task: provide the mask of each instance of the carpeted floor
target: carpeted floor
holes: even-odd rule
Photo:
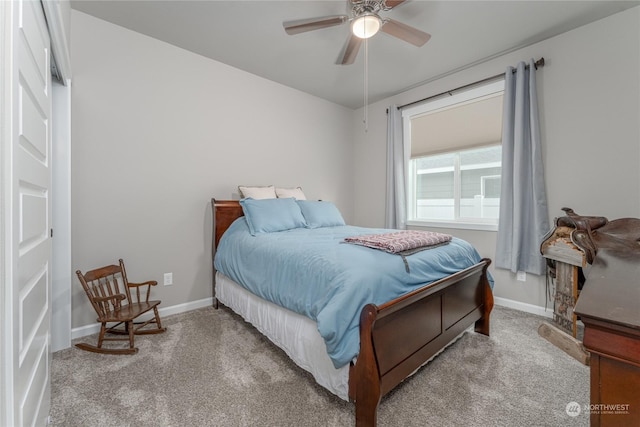
[[[132,356],[115,356],[90,353],[73,347],[54,354],[52,364],[52,423],[57,426],[119,426],[152,427],[175,426],[350,426],[354,424],[354,406],[330,394],[252,327],[227,309],[204,308],[162,319],[168,330],[165,334],[135,337],[140,352]],[[468,332],[459,340],[382,400],[378,415],[378,426],[588,426],[588,415],[568,416],[566,410],[567,404],[574,401],[583,406],[589,403],[589,369],[539,336],[536,330],[544,318],[497,306],[492,313],[491,337]],[[95,342],[94,337],[86,337],[86,341]]]

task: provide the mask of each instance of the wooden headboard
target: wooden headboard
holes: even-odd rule
[[[230,225],[238,218],[244,215],[242,208],[238,200],[217,200],[213,197],[211,200],[213,216],[213,245],[214,253],[218,245],[220,238]]]
[[[217,310],[218,306],[218,302],[215,289],[216,279],[215,280],[216,272],[214,265],[214,260],[216,252],[216,249],[223,234],[236,219],[244,215],[242,208],[238,200],[217,200],[213,198],[211,199],[212,211],[213,230],[212,245],[212,255],[211,264],[213,271],[212,283],[213,293],[213,305]]]

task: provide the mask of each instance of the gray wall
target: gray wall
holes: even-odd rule
[[[350,224],[379,227],[384,225],[386,145],[386,107],[392,103],[403,104],[493,75],[523,59],[545,57],[548,65],[538,72],[543,147],[551,218],[561,214],[560,208],[567,205],[582,213],[614,217],[640,216],[640,139],[639,36],[640,8],[635,8],[408,91],[370,106],[368,132],[364,133],[361,110],[352,111],[72,10],[72,57],[74,78],[72,92],[72,237],[74,269],[86,270],[125,258],[132,280],[155,279],[161,283],[164,271],[174,273],[174,286],[156,288],[156,295],[168,307],[210,297],[210,197],[231,198],[238,184],[301,185],[308,197],[335,201]],[[544,307],[544,279],[529,275],[526,282],[517,282],[511,273],[493,270],[496,281],[495,296]],[[473,242],[483,256],[495,258],[495,232],[444,230]],[[73,281],[73,328],[94,323],[94,317],[78,283]]]
[[[125,259],[131,281],[154,279],[160,283],[154,294],[167,307],[211,297],[211,198],[231,198],[240,184],[255,185],[301,186],[308,197],[335,201],[348,221],[352,218],[351,166],[353,162],[350,110],[111,24],[74,10],[72,14],[72,49],[73,71],[72,104],[72,246],[73,269],[85,271]],[[72,327],[95,324],[95,315],[75,279],[72,290]],[[164,272],[173,272],[174,286],[161,286]]]
[[[510,65],[515,66],[519,61],[545,57],[547,65],[537,72],[541,129],[550,220],[563,214],[561,208],[568,205],[581,214],[606,216],[612,219],[622,217],[640,217],[640,6],[626,11],[440,79],[372,105],[369,110],[369,130],[365,134],[361,124],[362,110],[354,113],[355,168],[354,177],[354,221],[363,226],[383,226],[385,209],[386,109],[391,104],[401,105],[497,74]],[[496,279],[495,296],[537,306],[545,306],[544,278],[528,274],[526,282],[518,282],[510,272],[492,269]],[[473,242],[484,257],[495,258],[495,232],[443,230]]]

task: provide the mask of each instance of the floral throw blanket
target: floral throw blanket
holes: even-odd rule
[[[379,234],[361,235],[345,238],[344,242],[381,250],[389,253],[401,255],[406,267],[408,273],[409,271],[408,263],[405,257],[419,251],[442,245],[451,241],[452,237],[451,235],[428,231],[406,230]]]
[[[344,242],[356,244],[386,251],[387,252],[396,254],[402,252],[412,249],[435,246],[448,242],[452,239],[451,235],[428,231],[408,230],[378,234],[362,235],[344,238]]]
[[[451,235],[428,231],[406,230],[380,234],[362,235],[344,238],[344,242],[356,244],[386,251],[395,254],[409,250],[418,248],[436,246],[449,242],[452,238]]]

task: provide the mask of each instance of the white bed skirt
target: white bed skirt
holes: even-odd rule
[[[298,366],[312,374],[317,383],[344,400],[348,401],[349,364],[336,370],[326,351],[325,344],[317,329],[317,325],[313,320],[272,303],[256,296],[220,272],[216,272],[215,296],[223,304],[241,316],[286,353]]]
[[[286,353],[298,366],[312,374],[317,383],[344,400],[349,401],[348,393],[349,385],[349,364],[336,370],[326,351],[325,343],[317,329],[317,324],[311,319],[265,300],[253,294],[220,272],[216,272],[216,298],[223,304],[241,316]],[[470,326],[423,364],[423,366],[432,360],[460,338],[474,326]],[[418,368],[408,376],[413,376],[420,368]]]

